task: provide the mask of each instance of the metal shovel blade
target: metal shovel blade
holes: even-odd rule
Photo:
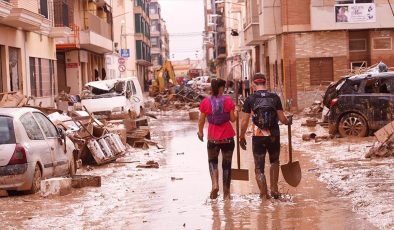
[[[301,170],[300,164],[298,161],[294,161],[283,165],[281,165],[282,174],[285,180],[290,186],[297,187],[299,184],[301,180],[302,175]]]
[[[249,181],[249,171],[245,169],[232,169],[231,174],[231,178],[232,180]]]

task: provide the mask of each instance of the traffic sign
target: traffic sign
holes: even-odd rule
[[[121,49],[121,57],[125,58],[129,58],[130,56],[130,49]]]
[[[125,65],[119,65],[119,67],[118,68],[120,72],[125,72],[126,70],[126,69]]]
[[[119,58],[118,61],[119,65],[124,65],[126,60],[124,59],[126,58]]]

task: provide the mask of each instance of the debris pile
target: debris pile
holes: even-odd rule
[[[368,158],[372,158],[389,157],[394,156],[394,121],[393,121],[382,128],[376,132],[375,131],[375,136],[378,140],[378,144],[375,143],[366,154],[365,157]]]
[[[323,105],[321,101],[316,101],[309,107],[304,109],[304,113],[306,116],[318,118],[322,117],[323,107]]]
[[[188,86],[182,86],[177,89],[175,94],[171,93],[168,90],[166,93],[160,94],[154,97],[154,102],[148,103],[145,105],[153,111],[157,111],[182,110],[188,110],[199,107],[200,102],[208,95],[204,90],[197,88],[192,88]]]

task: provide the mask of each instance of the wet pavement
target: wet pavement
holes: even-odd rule
[[[231,186],[232,198],[231,202],[224,202],[221,196],[216,200],[209,200],[210,182],[205,143],[199,142],[196,136],[196,123],[188,120],[187,114],[179,112],[176,116],[170,113],[152,122],[152,138],[166,147],[166,151],[155,150],[132,152],[125,158],[119,161],[126,162],[138,160],[144,163],[148,160],[157,160],[160,165],[160,169],[136,169],[137,163],[113,163],[103,167],[94,167],[93,171],[82,173],[102,176],[102,187],[74,190],[72,194],[62,197],[44,199],[36,195],[0,198],[0,229],[200,229],[376,229],[366,219],[366,217],[352,212],[352,202],[330,192],[318,178],[316,166],[308,155],[295,151],[295,158],[301,161],[303,178],[299,188],[291,188],[280,178],[280,190],[287,195],[281,200],[262,201],[258,196],[258,189],[254,180],[253,157],[250,152],[242,152],[242,167],[250,170],[250,182],[233,181]],[[285,146],[282,152],[282,163],[287,161],[287,151]],[[286,142],[286,133],[283,133],[283,142]],[[233,166],[237,165],[234,154]]]

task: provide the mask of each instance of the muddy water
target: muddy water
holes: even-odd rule
[[[179,114],[179,117],[171,116],[163,116],[160,122],[152,122],[153,138],[167,147],[167,152],[132,152],[124,161],[140,160],[142,162],[152,159],[159,161],[161,168],[137,170],[135,164],[119,163],[97,168],[85,174],[103,175],[102,188],[87,188],[75,191],[70,195],[64,197],[43,199],[38,196],[19,196],[0,199],[0,229],[152,229],[374,229],[363,217],[353,213],[350,203],[331,194],[316,178],[315,166],[297,152],[295,158],[301,160],[303,171],[303,180],[297,189],[290,188],[280,179],[280,190],[288,195],[281,201],[262,201],[257,197],[258,189],[254,181],[252,153],[242,153],[242,167],[250,170],[250,182],[233,181],[231,189],[233,194],[231,202],[223,202],[221,198],[214,201],[209,199],[210,184],[205,143],[200,143],[196,137],[196,124],[185,119],[185,115]],[[282,154],[283,162],[287,161],[286,154]]]

